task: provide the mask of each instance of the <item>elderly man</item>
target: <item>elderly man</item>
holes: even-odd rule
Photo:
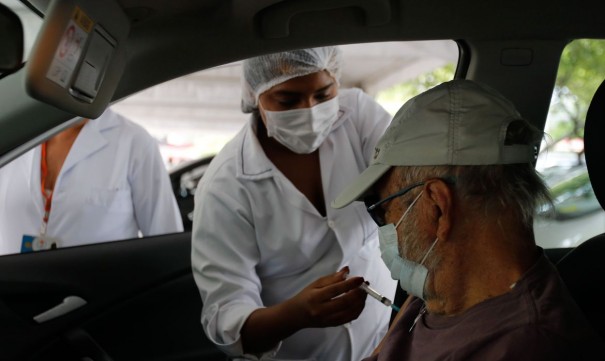
[[[555,269],[535,242],[533,235],[533,215],[537,205],[548,198],[548,191],[533,167],[533,163],[542,134],[522,118],[511,103],[494,90],[468,80],[454,80],[436,87],[412,99],[401,108],[377,145],[371,165],[331,205],[337,209],[357,200],[364,200],[368,210],[378,225],[382,258],[401,287],[411,295],[391,329],[369,360],[587,360],[602,359],[603,346],[566,290]]]

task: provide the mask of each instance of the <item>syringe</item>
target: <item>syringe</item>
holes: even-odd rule
[[[400,308],[392,303],[392,301],[385,297],[369,286],[369,283],[366,281],[359,286],[359,287],[369,294],[370,296],[374,298],[388,307],[390,307],[397,312],[399,312]]]

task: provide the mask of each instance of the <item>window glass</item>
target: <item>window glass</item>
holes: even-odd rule
[[[212,158],[247,122],[249,116],[240,110],[241,88],[241,65],[239,61],[229,64],[187,75],[140,92],[112,105],[111,110],[142,126],[152,137],[160,152],[162,166],[168,173],[185,231],[190,230],[195,188]],[[458,58],[458,48],[454,41],[421,41],[417,42],[395,42],[342,45],[343,63],[340,84],[341,88],[358,87],[373,97],[392,114],[409,98],[434,85],[453,78],[454,68]],[[92,195],[80,195],[77,189],[70,189],[69,195],[86,197],[87,201],[98,205],[115,204],[112,210],[117,213],[132,206],[128,201],[133,196],[116,185],[115,189],[100,189]],[[107,233],[101,238],[93,238],[93,226],[78,245],[118,240]],[[23,190],[23,194],[35,194],[40,197],[40,179],[34,179],[34,186]],[[0,170],[0,178],[7,175],[7,169],[14,169],[19,158]],[[12,247],[0,248],[0,254],[16,253],[18,248]],[[54,205],[48,224],[48,229],[52,228]],[[37,227],[29,232],[34,239],[39,231]],[[41,215],[44,201],[40,200],[37,204]],[[96,217],[100,220],[106,212],[101,209]],[[27,169],[37,169],[37,163],[32,163]],[[23,156],[33,159],[31,150]],[[9,242],[0,235],[0,244]],[[59,202],[58,197],[53,197],[52,202]],[[21,244],[21,238],[12,240]],[[2,249],[12,249],[8,253]]]
[[[113,106],[113,109],[145,127],[158,141],[162,155],[171,178],[186,230],[190,229],[193,206],[193,195],[197,184],[212,157],[239,131],[250,116],[240,110],[241,86],[241,62],[236,62],[192,74],[160,85],[134,95]],[[343,63],[340,86],[344,88],[357,87],[376,99],[388,111],[393,115],[404,102],[413,96],[441,82],[453,79],[455,65],[458,59],[458,47],[454,41],[419,41],[415,42],[389,42],[342,45]]]
[[[394,115],[405,102],[415,96],[439,84],[453,79],[455,71],[455,63],[451,61],[447,61],[442,63],[433,69],[422,73],[386,89],[380,91],[377,95],[376,100],[389,112]]]
[[[136,94],[114,105],[113,109],[142,125],[158,139],[168,169],[185,162],[215,154],[230,139],[236,134],[249,117],[240,110],[241,87],[240,62],[230,64],[192,74],[160,85]],[[413,96],[441,82],[452,79],[458,57],[458,46],[452,41],[417,41],[413,42],[390,42],[341,45],[343,56],[343,64],[340,87],[359,87],[373,97],[393,115],[403,103]]]
[[[553,200],[553,207],[543,204],[535,221],[534,228],[537,243],[544,248],[573,247],[578,245],[594,235],[605,232],[605,213],[595,197],[587,172],[584,155],[583,139],[584,123],[587,110],[593,95],[605,76],[605,41],[599,40],[582,39],[571,42],[565,49],[561,58],[556,83],[546,124],[545,131],[548,135],[543,144],[537,163],[537,167],[550,189]]]
[[[15,12],[21,20],[23,26],[24,36],[24,53],[23,57],[24,61],[28,59],[30,51],[34,43],[36,37],[42,25],[43,19],[33,12],[27,7],[17,0],[2,0],[3,4]]]

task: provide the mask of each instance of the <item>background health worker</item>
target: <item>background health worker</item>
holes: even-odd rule
[[[396,286],[380,257],[376,227],[362,205],[353,204],[338,211],[327,206],[345,186],[368,166],[376,143],[390,122],[391,116],[369,96],[358,89],[338,89],[342,54],[336,46],[284,52],[256,57],[243,62],[242,111],[251,114],[250,120],[213,160],[196,190],[192,237],[192,268],[203,301],[202,324],[209,339],[231,356],[253,359],[290,360],[358,360],[370,354],[387,330],[391,309],[371,298],[358,288],[365,279],[377,290],[392,299]]]
[[[166,169],[163,163],[156,140],[142,127],[109,109],[96,119],[83,119],[0,169],[0,194],[3,200],[0,206],[0,254],[19,253],[30,238],[44,238],[56,243],[57,248],[138,237],[140,231],[145,236],[184,231],[182,221]]]

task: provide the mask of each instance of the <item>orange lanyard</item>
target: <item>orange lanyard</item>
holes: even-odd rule
[[[45,234],[48,221],[52,205],[52,201],[53,191],[47,192],[45,188],[46,180],[48,175],[47,158],[47,144],[45,141],[42,145],[41,154],[41,192],[44,199],[44,211],[42,228],[41,233]]]

